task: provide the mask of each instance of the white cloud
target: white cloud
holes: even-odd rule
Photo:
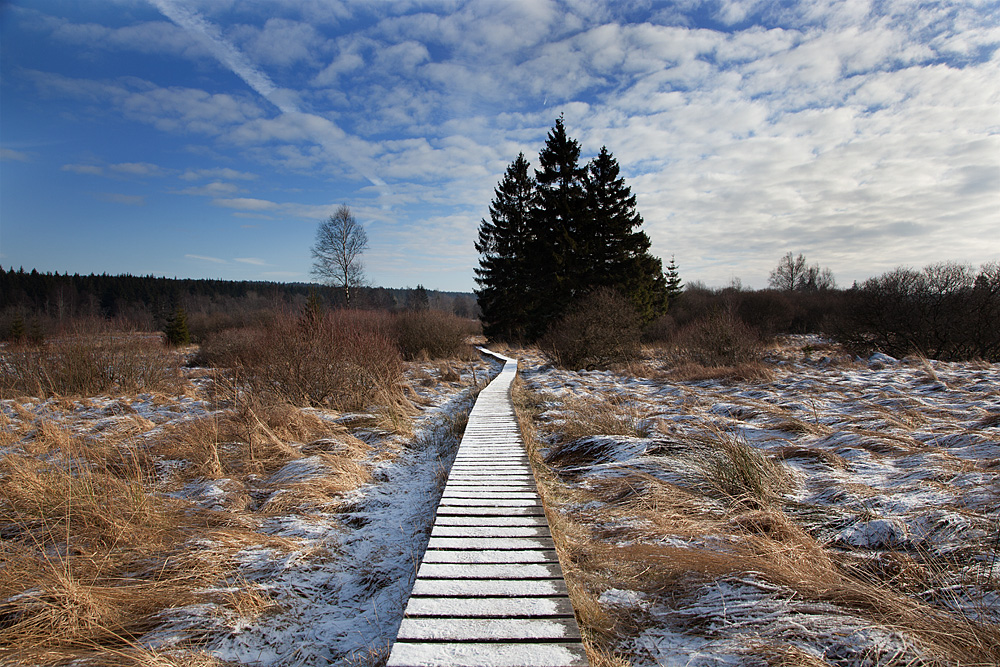
[[[211,94],[202,90],[186,88],[155,88],[136,92],[122,91],[117,97],[123,114],[129,118],[153,125],[163,131],[196,133],[217,136],[230,128],[260,117],[263,113],[258,106],[248,100],[226,94]]]
[[[268,264],[265,260],[258,258],[249,257],[247,258],[234,258],[235,263],[236,262],[258,266],[268,266]]]
[[[67,171],[83,175],[103,175],[104,171],[103,167],[97,165],[79,164],[67,164],[59,168],[63,171]]]
[[[246,180],[254,180],[258,178],[256,174],[238,171],[230,168],[211,168],[209,169],[190,169],[184,172],[180,177],[182,180],[191,181],[207,179]]]
[[[311,24],[275,17],[267,20],[262,28],[243,24],[232,31],[235,38],[255,61],[266,64],[288,67],[300,62],[313,62],[325,51],[325,40]]]
[[[242,192],[241,188],[231,183],[217,182],[211,182],[202,186],[185,188],[177,191],[178,194],[213,197],[217,198],[230,196]]]
[[[225,264],[229,263],[226,260],[214,257],[194,254],[185,254],[184,257],[190,259],[208,262],[218,264]]]
[[[157,165],[149,163],[120,163],[109,165],[111,170],[119,173],[137,176],[164,176],[167,172]]]
[[[7,148],[0,148],[0,160],[18,161],[25,162],[31,161],[29,155],[26,153]]]
[[[253,198],[219,198],[212,201],[213,205],[227,208],[231,208],[244,211],[261,211],[274,210],[280,208],[279,204],[271,201]]]

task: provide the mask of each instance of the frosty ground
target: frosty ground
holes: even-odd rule
[[[560,370],[536,356],[527,360],[521,402],[533,416],[539,464],[548,478],[547,500],[564,535],[565,568],[577,582],[576,603],[609,650],[637,665],[819,664],[854,665],[996,663],[1000,642],[1000,366],[981,363],[943,363],[919,359],[853,358],[816,337],[792,337],[770,350],[766,376],[750,382],[728,378],[673,382],[668,368],[654,357],[626,372]]]
[[[150,492],[211,524],[192,534],[171,558],[185,561],[181,569],[200,584],[189,604],[170,606],[157,614],[153,630],[134,640],[94,650],[86,648],[87,641],[32,658],[8,644],[0,660],[14,664],[35,664],[39,658],[59,663],[75,654],[91,657],[77,664],[229,664],[286,665],[376,664],[385,658],[398,627],[464,421],[478,391],[500,367],[479,360],[408,364],[406,379],[409,408],[406,415],[238,405],[240,396],[220,390],[218,375],[206,369],[187,369],[183,392],[175,396],[148,393],[135,396],[3,400],[4,438],[2,475],[11,490],[3,492],[7,507],[19,504],[14,484],[28,457],[48,458],[61,447],[91,466],[99,465],[86,450],[100,443],[136,455],[156,469]],[[41,615],[67,597],[64,578],[44,572],[38,585],[1,601],[9,622],[28,612]],[[12,535],[29,529],[5,511],[4,526]],[[12,568],[0,568],[6,590],[15,586]],[[86,557],[87,547],[66,546],[66,551]],[[111,566],[100,568],[93,578],[108,579]],[[249,430],[241,431],[241,414]]]
[[[1000,365],[850,357],[816,337],[792,337],[771,348],[764,375],[752,380],[675,378],[654,349],[643,363],[615,371],[562,371],[535,350],[509,350],[521,358],[522,380],[516,398],[573,598],[597,665],[833,665],[986,664],[1000,644],[1000,524]],[[155,472],[155,494],[217,517],[212,527],[185,539],[185,567],[206,569],[195,599],[166,609],[132,647],[156,658],[134,664],[378,665],[384,660],[397,629],[461,428],[477,388],[500,369],[493,363],[479,361],[410,364],[406,376],[412,410],[404,419],[383,414],[345,414],[319,409],[233,407],[205,369],[189,369],[184,390],[174,395],[3,400],[3,473],[8,480],[18,460],[49,455],[37,442],[58,437],[146,452]],[[239,449],[250,456],[245,470],[220,466],[218,457]],[[191,447],[207,428],[216,444],[215,461]]]

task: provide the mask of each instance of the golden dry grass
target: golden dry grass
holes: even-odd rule
[[[155,628],[163,611],[197,602],[209,602],[247,619],[270,611],[275,604],[256,587],[234,576],[237,553],[250,546],[273,548],[279,552],[298,548],[298,544],[254,532],[253,515],[335,509],[339,497],[372,479],[364,463],[372,448],[340,426],[321,419],[314,413],[284,404],[262,405],[233,393],[216,399],[228,408],[161,428],[134,413],[127,401],[109,401],[98,411],[88,399],[49,402],[44,409],[11,402],[0,414],[0,434],[8,451],[0,460],[0,585],[0,663],[16,665],[61,665],[88,659],[110,665],[213,665],[222,663],[194,650],[151,651],[137,646],[138,637]],[[159,492],[199,480],[217,480],[226,498],[212,510],[204,510],[193,500],[173,499]],[[307,456],[314,457],[325,473],[321,480],[286,480],[267,488],[267,477],[288,463]],[[173,460],[171,479],[153,474],[158,460]],[[266,492],[270,500],[255,508],[250,492]],[[79,407],[88,409],[89,418],[73,420]],[[59,425],[63,422],[75,424],[73,430]]]
[[[542,399],[515,382],[515,404],[573,600],[587,640],[595,655],[611,655],[616,642],[641,632],[643,617],[602,608],[597,599],[603,590],[614,588],[645,592],[665,604],[680,603],[701,583],[729,575],[749,574],[787,590],[795,599],[828,603],[869,620],[874,625],[898,631],[917,644],[926,665],[974,665],[978,667],[1000,664],[1000,628],[910,597],[916,572],[901,562],[898,578],[865,576],[799,526],[785,510],[782,495],[793,482],[776,461],[719,429],[688,442],[695,454],[692,470],[706,473],[700,482],[679,486],[638,471],[605,478],[588,478],[586,486],[565,484],[551,464],[563,463],[557,459],[542,460],[535,422]],[[813,667],[825,662],[791,647],[762,644],[752,650],[773,665]],[[810,457],[836,468],[844,464],[834,453],[826,456],[813,449],[791,447],[778,450],[778,458]],[[574,507],[588,510],[554,511]],[[719,499],[727,500],[720,512]],[[566,437],[552,434],[556,441]]]
[[[567,443],[585,437],[599,435],[622,435],[636,437],[647,437],[652,431],[649,412],[641,403],[618,395],[569,399],[560,402],[562,421],[557,435],[559,443]]]

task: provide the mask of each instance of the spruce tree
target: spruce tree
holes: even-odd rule
[[[186,320],[186,314],[182,307],[178,307],[170,318],[168,318],[165,329],[165,335],[167,344],[175,347],[189,344],[191,339]]]
[[[617,161],[603,146],[600,152],[588,165],[586,186],[587,200],[587,212],[583,219],[587,226],[585,234],[589,244],[584,284],[589,291],[597,287],[607,287],[617,290],[630,301],[645,323],[666,311],[666,288],[660,260],[649,254],[650,240],[641,229],[643,219],[636,209],[636,199],[620,174],[620,168]]]
[[[668,310],[676,301],[683,294],[683,284],[679,275],[678,268],[674,256],[671,256],[671,260],[665,272],[667,296],[668,300]]]
[[[522,153],[510,166],[495,191],[488,221],[482,219],[476,248],[480,255],[480,266],[476,269],[477,291],[485,333],[489,338],[538,340],[575,302],[604,287],[615,290],[628,300],[645,323],[667,310],[667,287],[661,261],[649,253],[650,239],[640,228],[643,221],[636,209],[636,199],[620,174],[619,165],[606,147],[588,165],[580,166],[580,144],[568,136],[561,116],[547,136],[533,180],[528,174],[529,165]]]
[[[532,300],[531,333],[536,337],[541,335],[555,319],[562,315],[568,306],[586,290],[587,258],[592,248],[587,221],[586,168],[579,165],[580,147],[577,141],[567,136],[562,116],[548,135],[546,143],[539,155],[540,169],[535,172],[538,190],[538,203],[534,225],[537,233],[529,247],[529,255],[533,271],[532,282],[537,291],[537,297]]]
[[[535,297],[531,284],[527,249],[533,237],[533,224],[537,200],[535,184],[529,173],[530,164],[521,153],[509,166],[503,179],[495,190],[495,197],[490,207],[490,220],[482,219],[475,248],[481,255],[479,268],[475,269],[476,281],[480,287],[476,292],[481,312],[484,334],[490,339],[513,341],[525,339],[529,328],[530,301]]]

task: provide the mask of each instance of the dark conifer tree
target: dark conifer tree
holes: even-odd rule
[[[521,153],[509,166],[503,179],[495,190],[495,198],[490,207],[490,221],[482,219],[475,248],[481,255],[479,268],[475,269],[476,281],[480,287],[476,292],[481,311],[484,334],[491,339],[514,341],[525,339],[528,332],[530,303],[536,296],[536,290],[532,290],[527,251],[533,237],[532,227],[537,201],[535,184],[529,173],[530,164]]]
[[[620,174],[620,166],[605,146],[588,165],[586,187],[588,209],[584,220],[589,228],[585,231],[589,244],[589,252],[586,258],[587,268],[583,283],[589,290],[598,287],[609,287],[618,291],[630,301],[643,321],[647,322],[666,311],[665,281],[660,260],[649,254],[650,240],[641,229],[643,219],[636,209],[636,199]]]
[[[678,268],[674,256],[671,256],[671,260],[667,268],[665,273],[668,304],[668,308],[672,307],[675,302],[683,293],[683,284],[679,275]]]
[[[528,174],[528,164],[522,153],[510,166],[495,192],[496,196],[490,208],[490,221],[482,220],[476,245],[481,257],[476,276],[484,332],[490,338],[537,340],[575,302],[603,286],[613,289],[630,301],[642,320],[648,322],[667,310],[667,289],[661,261],[649,253],[650,239],[640,228],[643,221],[636,209],[636,200],[620,175],[619,164],[605,147],[588,165],[580,166],[580,144],[568,136],[561,116],[549,133],[533,181]]]
[[[539,155],[540,169],[535,172],[538,190],[538,203],[534,224],[537,234],[529,249],[533,271],[532,283],[537,289],[537,298],[533,299],[531,316],[533,337],[541,336],[554,320],[558,318],[575,298],[582,296],[581,287],[586,284],[587,258],[591,250],[587,220],[586,168],[579,165],[580,147],[577,141],[567,136],[561,116],[548,135],[546,143]]]
[[[167,344],[173,346],[179,346],[191,344],[191,337],[188,328],[186,318],[186,314],[183,308],[178,306],[171,317],[167,321],[165,329],[165,336]]]

